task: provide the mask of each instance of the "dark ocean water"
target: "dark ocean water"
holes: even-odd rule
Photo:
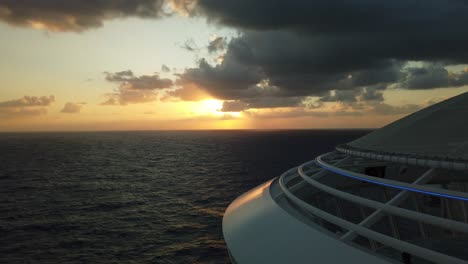
[[[347,142],[368,132],[356,130],[298,130],[292,131],[221,131],[53,133],[0,134],[0,263],[228,263],[228,258],[222,235],[221,225],[223,213],[228,204],[239,195],[265,181],[277,176],[286,170],[333,148],[337,144]]]

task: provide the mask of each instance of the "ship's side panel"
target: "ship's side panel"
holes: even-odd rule
[[[383,259],[355,248],[332,237],[322,232],[319,227],[315,228],[302,222],[289,214],[276,203],[271,196],[270,191],[272,180],[262,185],[237,198],[228,208],[223,219],[223,232],[225,240],[232,256],[238,264],[261,263],[359,263],[389,264]]]

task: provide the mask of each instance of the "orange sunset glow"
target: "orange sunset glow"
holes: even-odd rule
[[[49,11],[48,15],[34,14],[20,16],[20,7],[0,3],[0,28],[2,39],[0,70],[3,84],[0,93],[0,131],[142,130],[229,129],[350,128],[372,128],[379,127],[429,105],[466,91],[467,66],[462,63],[444,65],[435,61],[409,59],[398,61],[386,58],[369,58],[381,62],[378,69],[372,66],[348,64],[336,69],[327,65],[329,60],[320,61],[316,55],[296,56],[301,48],[315,45],[311,39],[290,33],[286,30],[270,33],[260,30],[245,31],[221,19],[217,22],[198,13],[204,4],[188,1],[163,1],[161,6],[142,6],[131,11],[122,9],[92,10],[90,14],[82,14],[80,10],[68,9]],[[352,56],[367,56],[356,51]],[[323,52],[318,49],[313,54]]]

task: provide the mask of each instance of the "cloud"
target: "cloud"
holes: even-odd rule
[[[163,64],[161,67],[161,71],[166,73],[171,71],[169,67],[167,65]]]
[[[349,103],[358,101],[357,100],[357,92],[354,90],[343,90],[345,91],[337,90],[331,90],[330,93],[320,98],[319,101],[324,102],[338,102],[336,101],[343,102],[347,102]]]
[[[123,105],[132,104],[145,103],[154,101],[158,100],[158,94],[152,90],[135,90],[119,87],[115,93],[110,93],[106,94],[107,100],[100,104],[103,105]]]
[[[25,96],[23,97],[18,99],[0,102],[0,108],[4,108],[9,107],[7,108],[16,107],[29,107],[44,106],[48,106],[54,102],[56,97],[52,96],[40,96],[42,97],[34,96]]]
[[[302,107],[285,108],[277,109],[246,110],[242,113],[251,118],[263,119],[276,118],[289,118],[312,117],[317,117],[321,118],[337,116],[343,116],[356,117],[372,115],[384,115],[389,116],[394,115],[398,116],[410,114],[427,106],[426,104],[417,105],[411,104],[398,106],[394,106],[381,102],[370,102],[363,104],[357,103],[327,103],[318,108],[310,109]]]
[[[249,88],[259,83],[262,79],[261,73],[255,69],[238,63],[234,60],[225,60],[221,65],[211,66],[206,60],[202,59],[199,63],[197,68],[189,68],[184,73],[180,74],[176,84],[183,87],[191,87],[193,86],[206,91],[211,95],[221,99],[237,99],[241,97],[243,93],[247,93]]]
[[[24,96],[24,97],[17,99],[0,102],[0,116],[6,118],[21,117],[32,116],[43,115],[47,113],[47,107],[56,101],[54,96]]]
[[[334,111],[333,113],[322,111],[309,111],[302,108],[293,108],[295,109],[283,110],[274,110],[276,109],[265,111],[255,111],[249,110],[244,113],[251,118],[263,119],[278,118],[286,118],[309,117],[327,117],[336,113]]]
[[[243,99],[244,102],[248,103],[250,109],[251,108],[261,109],[264,108],[274,108],[293,107],[297,106],[302,102],[304,98],[300,97],[287,97],[263,96],[257,96],[259,97],[249,98]]]
[[[181,48],[190,52],[196,52],[200,50],[200,49],[197,45],[193,39],[188,39],[182,44]]]
[[[276,1],[272,2],[244,0],[234,1],[198,0],[198,12],[213,22],[238,28],[245,33],[241,40],[252,47],[254,42],[259,44],[252,54],[259,59],[269,60],[271,67],[282,65],[278,61],[288,62],[286,58],[295,59],[296,65],[292,64],[293,60],[289,60],[291,69],[302,67],[306,61],[311,65],[319,66],[312,68],[314,72],[318,70],[327,71],[331,70],[350,71],[360,68],[372,69],[371,65],[378,65],[390,59],[401,61],[445,61],[453,63],[467,63],[468,53],[465,47],[468,41],[464,26],[468,21],[468,5],[463,1],[452,0],[446,1],[431,0],[427,1],[383,1],[361,0],[344,2],[339,0],[294,1]]]
[[[158,100],[159,96],[158,91],[160,91],[171,88],[173,84],[172,80],[165,78],[160,78],[159,74],[136,76],[134,74],[131,70],[122,71],[113,73],[105,72],[105,79],[110,82],[115,83],[119,85],[115,92],[106,94],[107,100],[100,105],[122,105],[151,102]]]
[[[163,89],[171,87],[173,83],[172,80],[165,78],[161,79],[157,73],[153,75],[143,75],[138,77],[134,75],[130,69],[125,71],[117,72],[113,73],[105,72],[106,78],[107,81],[112,82],[119,83],[121,87],[125,87],[126,89],[143,90]]]
[[[225,112],[239,112],[249,109],[249,105],[247,103],[240,101],[224,101],[222,107],[220,111]]]
[[[459,72],[450,72],[441,65],[433,64],[427,64],[421,67],[410,67],[405,70],[407,73],[403,80],[401,81],[400,86],[401,88],[412,89],[430,89],[435,88],[456,87],[468,85],[468,71],[464,70]]]
[[[384,99],[382,89],[374,87],[367,87],[363,89],[360,95],[362,101],[384,101]]]
[[[370,101],[383,101],[384,99],[381,87],[375,86],[377,87],[369,87],[359,88],[351,90],[332,90],[327,94],[320,97],[318,101],[321,102],[337,102],[352,103]]]
[[[167,3],[172,9],[173,10],[184,16],[188,16],[193,13],[196,6],[197,0],[170,0],[165,2],[167,2]]]
[[[301,0],[283,1],[260,1],[242,0],[232,1],[198,0],[198,11],[214,22],[242,29],[265,30],[284,30],[311,33],[321,33],[346,35],[350,33],[355,36],[366,37],[371,34],[381,38],[391,38],[404,35],[416,39],[422,36],[442,40],[446,37],[461,32],[468,19],[466,15],[468,7],[464,1],[453,0],[443,1],[434,0],[422,1],[411,1],[397,0],[389,2],[384,0],[360,0],[344,2],[339,0],[325,0],[305,1]],[[413,45],[409,40],[399,45],[399,47]],[[429,50],[425,46],[422,50]],[[398,42],[392,40],[392,44]],[[466,36],[456,36],[464,38]]]
[[[81,109],[86,103],[79,103],[67,102],[64,106],[60,112],[63,113],[71,113],[69,114],[75,113],[79,113]]]
[[[0,109],[0,117],[8,118],[23,117],[30,117],[43,115],[47,114],[47,109],[43,108],[31,108],[33,109],[27,108],[6,108],[4,109]]]
[[[387,104],[383,103],[380,103],[372,105],[372,109],[371,112],[384,115],[404,115],[412,113],[417,111],[425,107],[424,105],[419,105],[409,104],[401,106],[394,106]]]
[[[286,98],[304,98],[308,96],[325,96],[332,90],[374,90],[382,85],[384,90],[386,86],[399,80],[401,75],[400,69],[404,64],[392,59],[380,61],[360,62],[356,59],[346,65],[338,63],[332,59],[334,55],[324,55],[320,49],[314,51],[312,38],[300,36],[287,32],[248,32],[230,42],[223,60],[220,64],[211,65],[204,59],[200,60],[198,67],[188,69],[180,75],[176,83],[180,86],[195,86],[205,91],[216,98],[226,100],[260,100],[261,97],[279,101]],[[374,97],[380,93],[373,93]]]
[[[396,0],[391,2],[364,0],[350,1],[328,0],[306,1],[259,1],[243,0],[233,1],[199,0],[194,15],[205,16],[212,23],[234,27],[240,34],[229,40],[218,38],[207,44],[211,53],[222,48],[225,52],[222,62],[212,65],[202,58],[197,67],[187,69],[181,74],[176,82],[181,91],[195,87],[218,99],[226,101],[223,110],[247,110],[252,108],[311,107],[321,107],[325,104],[344,105],[350,109],[336,111],[345,114],[365,111],[380,114],[398,114],[412,112],[420,106],[392,106],[384,103],[384,91],[396,87],[406,89],[424,89],[458,87],[468,84],[468,71],[450,72],[448,66],[468,64],[468,36],[463,25],[468,24],[468,6],[462,1],[453,0],[445,1],[430,0],[425,2]],[[308,106],[303,103],[311,96],[318,99]],[[421,67],[408,66],[418,61]]]
[[[210,41],[207,47],[207,49],[209,53],[213,53],[224,50],[226,46],[226,41],[224,37],[217,37]]]
[[[169,5],[172,1],[158,0],[97,0],[93,1],[81,0],[68,1],[48,0],[43,0],[39,1],[31,0],[18,1],[14,0],[8,0],[0,2],[0,20],[13,25],[24,26],[46,29],[50,31],[70,31],[79,32],[94,28],[101,27],[106,20],[129,17],[152,18],[166,17],[176,10]]]
[[[162,97],[161,100],[166,101],[175,101],[179,100],[186,101],[198,101],[211,98],[211,96],[205,91],[199,88],[195,85],[186,83],[183,87],[175,90],[169,91],[166,92],[166,96]]]
[[[237,112],[244,111],[250,109],[255,109],[276,108],[295,107],[300,105],[305,98],[299,97],[289,97],[285,98],[279,97],[255,97],[253,98],[246,98],[241,100],[231,101],[224,101],[223,106],[221,110],[223,112]]]
[[[154,101],[160,98],[164,100],[200,100],[212,97],[226,101],[226,109],[253,109],[295,107],[305,107],[309,109],[332,103],[346,105],[355,110],[370,109],[379,114],[409,112],[415,107],[395,107],[384,104],[384,93],[390,86],[405,89],[425,89],[457,87],[468,85],[468,71],[455,72],[448,70],[452,65],[468,64],[468,36],[464,27],[468,22],[468,5],[460,0],[396,1],[368,0],[342,1],[338,0],[284,1],[239,0],[233,1],[205,0],[124,0],[120,1],[98,0],[91,5],[86,1],[74,1],[66,4],[53,0],[45,0],[40,3],[36,1],[8,1],[0,3],[0,19],[11,24],[26,26],[40,26],[57,31],[81,31],[101,26],[108,19],[127,17],[157,18],[170,15],[171,10],[187,15],[206,17],[210,22],[235,28],[240,34],[232,38],[217,37],[205,45],[198,46],[192,38],[186,41],[182,47],[199,55],[206,48],[209,56],[218,55],[222,50],[222,58],[215,64],[210,64],[211,59],[201,59],[195,67],[189,68],[178,74],[176,82],[162,78],[158,74],[135,76],[131,70],[106,74],[106,80],[118,84],[118,89],[107,95],[107,101],[103,104],[121,105]],[[314,104],[307,106],[302,103],[311,97],[317,98]],[[421,66],[407,66],[413,62],[420,62]],[[163,64],[162,71],[168,73],[168,67]]]
[[[356,101],[358,96],[360,100],[383,100],[382,90],[388,85],[397,81],[401,77],[400,69],[403,64],[391,59],[381,62],[371,64],[373,68],[363,69],[352,66],[350,71],[342,72],[340,68],[332,70],[334,63],[324,59],[322,64],[313,58],[318,56],[306,57],[311,51],[304,55],[294,54],[288,50],[282,50],[284,46],[274,46],[278,41],[262,40],[256,32],[251,35],[244,35],[230,42],[224,59],[220,64],[211,65],[205,60],[200,60],[198,67],[187,69],[184,73],[180,74],[176,84],[182,87],[179,92],[195,87],[206,92],[216,98],[234,102],[246,109],[255,108],[266,108],[293,107],[299,105],[307,96],[317,96],[322,97],[322,101]],[[303,51],[305,45],[298,38],[296,42],[298,49]],[[292,50],[296,48],[294,42],[287,43]],[[291,35],[286,33],[282,36],[286,39]],[[227,104],[225,109],[230,109],[231,105]],[[328,93],[333,90],[333,97]],[[321,67],[329,69],[324,72]]]

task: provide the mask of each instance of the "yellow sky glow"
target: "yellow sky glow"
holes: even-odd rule
[[[242,112],[222,112],[223,101],[213,97],[208,91],[190,84],[179,90],[181,85],[176,84],[168,91],[179,92],[178,97],[170,96],[170,92],[146,91],[153,96],[144,102],[136,100],[128,103],[117,100],[114,105],[101,105],[108,99],[106,95],[119,95],[120,83],[107,81],[104,72],[117,72],[131,70],[135,76],[151,75],[156,72],[163,78],[168,78],[174,81],[187,69],[196,67],[198,59],[211,55],[182,49],[184,42],[189,39],[200,47],[219,36],[232,36],[235,32],[229,29],[222,29],[212,26],[202,19],[174,16],[163,20],[119,19],[105,21],[104,26],[82,32],[66,32],[43,21],[28,21],[30,27],[18,27],[0,23],[0,33],[3,37],[0,52],[0,72],[2,76],[2,85],[0,89],[0,131],[115,130],[218,129],[277,129],[300,128],[360,128],[379,127],[404,116],[400,114],[388,115],[370,113],[360,116],[350,114],[339,104],[325,104],[319,109],[307,109],[303,106],[268,109],[252,109]],[[407,90],[389,89],[384,93],[385,103],[394,106],[403,106],[408,104],[423,105],[436,102],[467,91],[467,87],[425,90]],[[56,100],[47,106],[7,107],[1,103],[19,100],[25,96],[54,96]],[[221,63],[224,53],[212,54],[209,63]],[[76,112],[64,113],[65,104],[80,105]],[[71,25],[76,24],[75,17],[63,20]],[[166,70],[161,71],[163,64]]]

